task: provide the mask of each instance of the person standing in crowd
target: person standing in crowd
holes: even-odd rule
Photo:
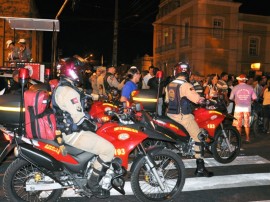
[[[157,77],[156,79],[156,74],[159,70],[159,68],[155,67],[153,73],[154,76],[148,80],[148,84],[146,84],[150,87],[148,88],[158,91],[159,89],[158,95],[159,99],[158,97],[158,115],[161,116],[162,116],[163,101],[164,87],[164,81],[160,81],[160,85],[158,79]],[[158,90],[158,86],[160,86],[159,88]]]
[[[26,41],[25,39],[21,39],[18,41],[19,47],[19,58],[20,62],[30,62],[31,60],[31,51],[26,45]]]
[[[85,187],[86,191],[91,193],[98,198],[104,198],[109,197],[110,193],[109,190],[104,189],[99,184],[100,181],[105,174],[110,165],[113,158],[115,149],[112,143],[94,133],[97,127],[95,123],[90,121],[87,112],[85,112],[83,106],[81,105],[84,94],[76,85],[80,82],[82,63],[76,58],[68,58],[60,68],[60,80],[58,85],[54,91],[52,98],[53,108],[55,112],[57,123],[57,129],[61,131],[60,136],[64,141],[67,144],[77,148],[97,155],[97,157],[93,164],[93,171]]]
[[[267,83],[266,87],[263,93],[263,107],[264,123],[264,127],[263,131],[267,133],[268,135],[270,132],[270,80],[268,80]]]
[[[104,86],[104,78],[106,74],[106,67],[99,67],[98,70],[100,73],[97,77],[97,81],[98,93],[100,95],[106,95],[106,92]]]
[[[209,77],[209,79],[204,91],[205,98],[208,99],[217,99],[218,97],[218,90],[217,85],[218,79],[219,79],[217,74],[211,74]]]
[[[193,72],[195,73],[191,73],[190,79],[190,83],[192,84],[196,92],[202,97],[203,97],[203,91],[204,91],[203,87],[201,83],[199,83],[199,79],[198,78],[202,76],[198,73],[200,72]]]
[[[129,101],[130,101],[131,97],[131,95],[132,91],[137,90],[137,84],[140,80],[141,75],[139,70],[134,66],[128,70],[126,77],[126,82],[123,87],[121,93],[120,102]]]
[[[172,82],[168,84],[165,91],[166,93],[166,97],[165,102],[168,103],[168,107],[167,116],[177,122],[181,124],[187,131],[191,137],[195,142],[195,146],[194,146],[196,162],[197,167],[194,174],[198,177],[209,177],[213,176],[213,172],[210,172],[205,168],[203,156],[204,149],[204,145],[202,137],[204,137],[204,132],[199,127],[193,116],[192,111],[190,104],[192,102],[197,104],[202,102],[205,99],[199,95],[194,89],[191,83],[189,83],[190,67],[187,63],[179,62],[175,67],[175,78]]]
[[[247,79],[245,74],[241,74],[236,78],[238,81],[238,85],[235,86],[232,91],[229,99],[234,101],[235,103],[234,116],[235,118],[233,122],[233,126],[235,126],[241,135],[242,131],[242,125],[244,119],[244,125],[246,137],[244,143],[250,143],[250,119],[251,105],[252,101],[257,99],[256,93],[255,93],[253,88],[249,85],[246,84]]]
[[[263,80],[261,76],[257,76],[255,79],[254,86],[254,90],[256,94],[257,98],[257,101],[261,102],[262,100],[260,99],[263,92],[263,84],[262,86]]]
[[[227,96],[229,104],[228,103],[227,110],[229,114],[232,114],[233,113],[234,107],[234,102],[230,100],[229,99],[231,92],[234,86],[233,84],[234,80],[234,75],[229,75],[228,77],[227,86],[228,84],[228,89]]]
[[[228,83],[227,85],[228,78],[228,74],[227,72],[223,72],[220,74],[220,78],[217,83],[218,93],[219,91],[219,98],[222,100],[224,100],[226,105],[230,104],[229,103],[228,94]]]
[[[147,89],[148,87],[146,83],[145,83],[143,78],[150,72],[148,70],[144,70],[141,72],[141,76],[140,81],[142,84],[141,88],[138,89]]]
[[[148,80],[154,76],[153,72],[154,70],[154,66],[150,66],[149,69],[149,73],[143,77],[143,81],[145,85],[146,84],[146,86],[144,86],[144,84],[142,89],[149,89],[149,86],[147,84],[148,84]]]
[[[113,90],[115,90],[120,91],[122,88],[124,84],[124,79],[120,84],[118,81],[116,77],[115,78],[116,68],[113,66],[109,66],[107,69],[106,75],[105,75],[103,83],[104,84],[104,88],[106,93],[106,95],[111,95]]]
[[[18,61],[19,59],[19,48],[15,46],[15,44],[12,40],[8,40],[6,43],[6,45],[8,49],[9,50],[7,59],[9,62]]]
[[[262,81],[261,84],[263,88],[262,91],[262,92],[260,96],[262,100],[263,94],[264,92],[267,87],[267,83],[268,79],[267,76],[263,75],[262,77]]]

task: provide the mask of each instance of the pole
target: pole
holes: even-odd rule
[[[114,27],[113,44],[113,48],[112,61],[112,65],[116,67],[117,65],[117,58],[118,52],[117,54],[118,48],[118,26],[119,22],[118,17],[118,0],[115,0],[115,10]]]
[[[57,47],[57,32],[55,26],[55,22],[53,22],[54,24],[53,23],[53,28],[52,45],[52,57],[51,55],[52,63],[52,68],[51,66],[52,72],[52,77],[53,79],[56,78],[56,59],[57,49],[56,51]],[[65,0],[65,1],[58,12],[55,18],[57,21],[62,12],[69,0]]]

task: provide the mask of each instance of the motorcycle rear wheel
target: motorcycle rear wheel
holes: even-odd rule
[[[26,188],[26,182],[33,178],[37,172],[42,174],[35,166],[26,161],[22,159],[17,158],[15,161],[13,161],[7,169],[4,175],[3,182],[3,187],[5,196],[8,201],[26,201],[30,202],[45,201],[58,201],[61,196],[63,192],[63,189],[56,189],[47,191],[26,191],[25,186]]]
[[[221,129],[218,129],[215,135],[215,139],[211,146],[211,151],[213,154],[214,159],[218,162],[224,164],[230,163],[231,162],[239,155],[241,146],[241,137],[239,133],[235,127],[231,126],[227,126],[223,128],[226,134],[230,145],[233,150],[230,153],[228,145],[222,132]]]
[[[153,161],[155,161],[156,165],[155,167],[158,173],[166,190],[162,191],[152,172],[146,169],[146,162],[145,158],[141,158],[138,162],[133,171],[131,175],[131,186],[135,196],[142,202],[163,201],[171,201],[178,196],[181,192],[185,182],[185,168],[183,163],[180,157],[175,153],[167,149],[163,149],[152,153],[154,154],[151,157]]]

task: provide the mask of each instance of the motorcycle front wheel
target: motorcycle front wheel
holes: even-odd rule
[[[16,160],[12,162],[5,172],[3,180],[3,187],[5,196],[8,201],[26,201],[30,202],[47,201],[58,201],[61,196],[63,191],[62,189],[58,189],[42,191],[27,191],[25,187],[26,187],[26,183],[38,183],[37,181],[42,179],[45,174],[38,170],[37,167],[22,159],[17,158]]]
[[[138,162],[133,171],[131,175],[131,186],[135,196],[141,201],[145,202],[160,201],[171,201],[178,196],[181,192],[185,182],[185,170],[184,165],[182,161],[177,154],[167,149],[163,149],[158,151],[153,152],[150,157],[155,163],[155,167],[165,189],[162,190],[156,178],[153,173],[152,169],[149,169],[145,158],[141,158]]]
[[[214,142],[211,145],[211,151],[213,154],[214,159],[218,162],[224,164],[232,162],[235,158],[239,155],[241,146],[241,137],[239,133],[235,127],[231,126],[224,127],[225,136],[223,133],[220,127],[215,134]]]

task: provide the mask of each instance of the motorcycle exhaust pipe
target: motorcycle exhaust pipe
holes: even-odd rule
[[[41,180],[36,182],[34,179],[30,179],[30,180],[26,182],[26,187],[25,185],[26,191],[32,191],[30,192],[37,191],[47,191],[57,189],[61,189],[64,187],[58,183],[54,182],[50,177],[46,176],[45,177],[45,178]]]

